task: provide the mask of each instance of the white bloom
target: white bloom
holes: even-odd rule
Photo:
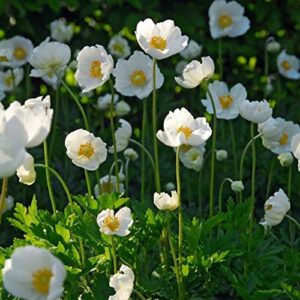
[[[216,157],[217,161],[222,161],[226,160],[228,156],[228,152],[226,150],[220,149],[222,150],[217,150],[216,153]]]
[[[242,192],[244,190],[244,186],[242,181],[232,181],[231,183],[231,187],[232,191],[237,192]]]
[[[187,64],[183,71],[182,76],[178,77],[175,77],[175,81],[180,85],[185,88],[194,88],[200,84],[203,80],[207,80],[208,79],[213,75],[215,68],[213,60],[208,56],[209,57],[202,57],[201,60],[201,64],[198,60],[194,60]]]
[[[29,58],[31,54],[33,49],[33,45],[31,41],[21,36],[14,36],[14,37],[7,40],[4,40],[0,42],[0,49],[7,51],[6,54],[2,55],[1,64],[3,66],[5,66],[13,68],[19,67],[27,63],[28,59]]]
[[[188,36],[182,36],[181,31],[178,27],[174,25],[174,20],[168,20],[155,24],[152,20],[148,18],[138,23],[135,32],[137,40],[141,48],[148,54],[152,57],[159,60],[169,57],[180,52],[187,46],[188,40]]]
[[[52,21],[50,24],[51,37],[52,39],[62,43],[70,41],[73,35],[73,30],[71,25],[66,25],[66,21],[64,18],[60,18],[60,19]]]
[[[108,93],[103,96],[99,96],[97,100],[97,108],[99,108],[101,110],[106,110],[110,109],[111,99],[112,101],[112,95],[109,93]],[[114,96],[114,104],[118,102],[119,98],[119,96],[120,95],[116,94]]]
[[[203,160],[205,149],[204,144],[199,145],[201,146],[195,147],[190,147],[190,149],[187,149],[183,151],[180,151],[180,159],[183,164],[186,168],[195,170],[196,172],[200,171],[203,165]],[[181,147],[185,148],[189,148],[188,145],[184,145]]]
[[[149,56],[140,51],[135,51],[129,58],[128,60],[123,59],[119,59],[113,72],[113,74],[116,79],[115,83],[115,87],[118,92],[125,96],[135,96],[141,99],[145,98],[151,94],[153,87],[153,63]],[[164,81],[164,78],[156,64],[156,89],[159,89],[162,85]]]
[[[256,123],[261,123],[267,121],[272,115],[272,109],[269,104],[266,100],[260,101],[250,101],[246,100],[241,102],[240,101],[239,107],[240,115],[245,119],[251,122]]]
[[[2,270],[4,288],[15,297],[19,297],[26,300],[56,300],[63,294],[63,285],[66,275],[65,267],[61,261],[46,249],[39,248],[31,246],[17,248],[13,253],[11,259],[6,259],[4,268]]]
[[[17,175],[19,179],[19,182],[24,184],[27,185],[31,185],[35,182],[36,178],[36,172],[34,166],[34,158],[28,153],[26,153],[22,163],[18,168],[17,171]]]
[[[131,148],[127,148],[124,152],[124,155],[127,160],[134,161],[138,159],[138,154],[135,150]]]
[[[268,52],[272,53],[276,53],[280,50],[281,46],[279,42],[278,42],[272,37],[271,37],[267,39],[266,44],[266,48]]]
[[[11,91],[20,84],[24,76],[24,72],[22,68],[16,68],[14,69],[8,70],[4,72],[2,71],[0,71],[0,90],[5,91],[3,92]]]
[[[260,222],[263,226],[269,226],[269,227],[277,225],[282,222],[283,219],[287,212],[289,211],[290,207],[290,202],[287,196],[282,189],[278,189],[280,190],[277,192],[266,201],[264,205],[265,214],[264,217],[264,221]]]
[[[180,55],[187,60],[191,60],[194,59],[200,55],[202,51],[202,46],[200,45],[195,41],[190,39],[188,44],[186,48],[180,52]]]
[[[224,0],[215,0],[211,5],[208,12],[209,16],[209,22],[211,35],[213,39],[215,39],[226,36],[231,37],[235,37],[240,36],[244,34],[249,30],[250,26],[250,20],[244,16],[244,7],[235,1],[231,1],[227,2]]]
[[[135,279],[133,271],[128,266],[122,265],[118,273],[111,276],[109,283],[109,286],[113,288],[114,289],[116,293],[112,296],[109,297],[108,300],[128,300],[133,290],[134,283],[134,279]]]
[[[68,134],[65,140],[65,145],[67,149],[67,154],[68,156],[76,166],[83,168],[87,170],[94,170],[98,169],[100,164],[106,160],[107,154],[106,143],[103,142],[101,138],[93,136],[94,134],[82,129],[78,129]]]
[[[49,42],[49,38],[48,38],[34,49],[29,59],[29,63],[33,66],[34,70],[31,70],[30,76],[33,77],[53,76],[63,71],[70,60],[71,56],[71,51],[68,45],[62,43],[56,42]]]
[[[300,79],[300,74],[299,70],[300,66],[300,60],[295,56],[286,54],[286,50],[285,49],[280,52],[277,58],[277,65],[279,73],[285,77],[289,79],[293,79],[295,80]]]
[[[6,44],[7,44],[7,40],[4,40],[0,41],[0,66],[2,67],[9,66],[9,61],[11,61],[13,57],[12,49],[7,48],[3,48],[3,47],[7,47]]]
[[[133,223],[133,221],[130,208],[126,207],[123,207],[115,214],[113,210],[109,209],[104,210],[100,212],[100,213],[97,217],[97,223],[100,228],[100,232],[101,232],[107,235],[111,235],[126,236],[130,234],[130,230],[129,230]]]
[[[247,92],[244,86],[239,83],[235,85],[229,90],[227,84],[223,82],[216,80],[208,86],[210,92],[213,99],[214,104],[216,111],[216,117],[220,119],[224,119],[228,120],[237,118],[239,114],[239,107],[242,102],[246,100],[247,96]],[[208,113],[213,114],[213,109],[210,97],[207,92],[206,99],[202,99],[202,104],[205,106]]]
[[[159,130],[156,135],[159,140],[166,145],[172,147],[178,147],[184,144],[194,146],[198,146],[202,144],[211,136],[212,132],[210,127],[205,118],[198,118],[194,119],[190,112],[184,108],[180,108],[182,109],[177,109],[173,112],[170,111],[164,121],[164,131]]]
[[[298,161],[298,169],[300,172],[300,133],[299,133],[295,135],[294,136],[291,141],[291,147],[293,154]]]
[[[130,124],[126,120],[122,119],[119,120],[119,121],[121,125],[115,132],[116,147],[116,151],[119,152],[120,152],[127,148],[130,139],[132,134],[132,128]],[[114,153],[114,148],[112,145],[109,149],[109,151],[110,153]]]
[[[168,210],[172,211],[178,208],[179,204],[178,195],[176,191],[171,191],[171,196],[166,193],[162,192],[163,193],[154,193],[154,203],[157,208],[161,210]]]
[[[119,58],[125,58],[129,56],[130,54],[130,48],[127,40],[119,35],[117,35],[112,38],[111,39],[108,45],[109,52],[113,55]]]
[[[278,121],[272,117],[266,121],[258,124],[258,132],[261,133],[262,133],[263,137],[267,139],[276,139],[277,136],[280,136],[281,131],[279,127],[278,126]]]
[[[176,73],[179,75],[181,75],[183,72],[188,63],[188,62],[184,60],[181,60],[176,64],[175,69]]]
[[[292,165],[294,159],[292,154],[290,153],[292,152],[287,152],[279,154],[277,158],[279,161],[281,166],[284,167],[288,167]]]
[[[12,209],[14,206],[14,198],[12,196],[8,195],[4,201],[4,205],[2,213],[3,214],[8,211]]]
[[[77,57],[78,67],[75,76],[76,80],[81,88],[83,93],[88,92],[104,84],[110,77],[111,71],[112,73],[114,63],[111,55],[108,55],[104,47],[99,45],[89,47],[87,46],[80,51]]]
[[[128,115],[130,113],[131,109],[130,105],[127,102],[123,101],[118,101],[120,102],[116,103],[115,108],[116,115],[120,117]]]
[[[99,184],[96,184],[94,188],[94,192],[96,197],[100,196],[100,192],[102,193],[113,193],[117,191],[117,180],[115,176],[111,175],[112,176],[106,175],[100,179]],[[124,185],[120,180],[119,185],[119,189],[118,189],[121,194],[125,191],[124,186]],[[100,191],[99,190],[99,185],[100,187]]]

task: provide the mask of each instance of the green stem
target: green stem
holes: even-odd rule
[[[222,201],[223,195],[224,183],[225,185],[226,181],[231,182],[233,181],[229,178],[225,178],[225,180],[224,178],[220,186],[219,193],[219,202],[218,200],[219,206],[219,213],[222,212]]]
[[[84,269],[85,265],[85,259],[86,261],[85,256],[85,252],[83,240],[82,238],[79,239],[80,248],[81,258],[82,266]]]
[[[220,79],[222,82],[223,78],[223,51],[222,42],[222,38],[219,38],[218,49],[218,61],[219,67]]]
[[[251,144],[252,148],[252,166],[251,185],[251,197],[250,216],[250,230],[252,230],[253,224],[254,211],[255,199],[255,182],[256,164],[256,150],[255,143],[253,143]],[[253,141],[254,137],[254,123],[251,123],[251,138]]]
[[[141,156],[141,161],[142,165],[141,168],[141,199],[142,203],[144,203],[145,189],[145,176],[146,170],[145,153],[143,150]],[[145,138],[146,134],[147,116],[147,101],[145,98],[143,101],[143,111],[142,130],[142,134],[141,143],[144,148],[145,148]]]
[[[160,180],[160,176],[158,148],[158,143],[156,135],[157,131],[157,104],[156,83],[156,60],[157,59],[153,58],[153,89],[152,94],[153,98],[152,111],[153,131],[153,137],[154,151],[155,171],[155,178],[156,192],[160,192],[161,191]]]
[[[117,266],[117,262],[116,249],[115,243],[113,235],[111,235],[111,248],[112,252],[113,264],[113,270],[114,274],[116,274],[118,270]]]
[[[133,290],[133,291],[139,298],[143,300],[147,300],[148,299],[144,297],[138,290],[134,289]]]
[[[91,198],[92,196],[92,192],[90,180],[88,171],[85,169],[84,171],[87,188],[88,194]]]
[[[129,180],[128,176],[129,174],[129,166],[130,160],[127,159],[125,165],[125,193],[126,197],[129,193],[128,194]]]
[[[294,218],[291,216],[287,214],[286,213],[286,217],[290,220],[296,225],[299,230],[300,230],[300,225],[298,221]]]
[[[267,183],[266,194],[265,198],[267,199],[269,198],[271,185],[272,180],[273,172],[275,161],[275,160],[273,157],[272,159],[268,175],[268,179]]]
[[[238,175],[237,155],[236,150],[236,144],[234,130],[231,119],[229,122],[230,132],[232,144],[233,161],[234,163],[234,173],[236,179]]]
[[[289,166],[288,177],[288,197],[291,202],[291,195],[292,179],[292,166]]]
[[[199,172],[198,179],[198,205],[199,217],[203,216],[202,215],[203,209],[202,192],[202,184],[203,170],[203,166],[202,168]]]
[[[56,136],[57,126],[59,111],[59,87],[57,87],[55,99],[55,103],[54,118],[52,126],[52,131],[53,131],[50,143],[50,147],[49,154],[50,158],[52,157],[53,149],[55,144],[55,140]]]
[[[7,177],[3,177],[2,182],[2,186],[0,198],[0,225],[1,223],[3,211],[5,207],[6,194],[7,194],[8,179]]]
[[[52,207],[53,213],[55,216],[56,214],[56,204],[55,200],[51,183],[49,169],[49,162],[47,145],[47,141],[46,140],[43,142],[44,154],[44,161],[46,168],[45,167],[46,178],[48,190],[49,195]]]
[[[28,63],[26,66],[26,98],[28,99],[30,97],[31,93],[31,77],[29,76],[30,72],[30,66]]]

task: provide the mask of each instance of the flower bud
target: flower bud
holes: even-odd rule
[[[120,182],[124,182],[126,178],[123,172],[121,171],[120,170],[118,177],[119,175],[119,180]]]
[[[216,153],[216,158],[218,161],[222,161],[227,159],[228,155],[228,152],[226,150],[220,149],[222,150],[217,150]]]
[[[20,182],[26,185],[31,185],[35,182],[36,178],[36,173],[34,167],[34,158],[28,153],[26,153],[24,159],[22,163],[17,170],[17,175],[19,178],[19,182]]]
[[[165,186],[165,188],[168,192],[176,189],[176,187],[174,183],[172,182],[168,182]]]
[[[277,158],[279,161],[281,166],[284,167],[289,167],[293,162],[293,157],[291,153],[290,152],[287,152],[279,154]]]
[[[131,148],[127,148],[124,152],[124,154],[125,158],[131,161],[134,161],[138,159],[138,154],[135,150]]]
[[[268,52],[273,53],[277,53],[281,48],[281,46],[279,42],[278,42],[273,38],[268,42],[267,43],[266,47]]]
[[[127,102],[123,101],[119,101],[116,105],[115,107],[116,113],[119,116],[124,116],[130,113],[131,109],[131,108]]]
[[[231,187],[232,191],[237,192],[242,192],[244,190],[244,186],[242,181],[234,181],[231,183]]]
[[[171,196],[166,193],[162,192],[163,193],[154,193],[154,203],[157,208],[161,210],[169,210],[171,211],[176,209],[179,205],[178,195],[176,191],[172,191],[171,194]]]

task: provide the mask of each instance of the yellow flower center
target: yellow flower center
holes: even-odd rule
[[[34,288],[38,293],[43,294],[48,294],[49,291],[50,281],[53,275],[51,271],[49,269],[45,268],[37,271],[32,275],[32,284]]]
[[[27,54],[25,49],[22,47],[16,47],[14,50],[13,55],[15,58],[15,59],[19,60],[23,60],[25,59]]]
[[[228,95],[223,95],[225,96],[220,96],[219,99],[220,104],[223,109],[227,109],[230,108],[233,102],[233,100],[232,96]]]
[[[191,158],[191,161],[195,161],[199,158],[199,154],[198,153],[194,153]]]
[[[93,62],[92,60],[89,71],[90,72],[90,76],[94,78],[101,79],[103,75],[102,73],[101,66],[101,62],[96,60],[94,60]]]
[[[289,71],[292,67],[290,63],[286,60],[285,60],[283,61],[282,61],[281,65],[282,67],[285,71]]]
[[[89,157],[93,156],[94,152],[94,147],[89,143],[85,143],[87,144],[81,144],[79,149],[78,154],[79,156],[83,156],[87,158],[91,158]]]
[[[147,79],[145,74],[144,72],[140,70],[138,70],[134,71],[131,75],[130,78],[132,85],[137,86],[143,86],[146,82]]]
[[[124,48],[122,44],[118,43],[114,44],[112,48],[117,52],[119,53],[123,53],[124,52]]]
[[[223,29],[224,29],[232,25],[233,21],[232,17],[228,15],[223,15],[219,17],[218,22],[219,26]]]
[[[112,183],[108,182],[103,182],[101,185],[101,192],[104,193],[109,193],[113,191],[114,185]]]
[[[5,56],[0,56],[0,62],[7,62],[8,60],[9,59]]]
[[[109,216],[104,219],[104,226],[108,228],[112,231],[114,232],[114,231],[118,230],[120,223],[119,224],[119,219],[116,217]]]
[[[192,132],[191,128],[183,126],[180,126],[177,130],[178,133],[182,132],[185,136],[186,139],[189,139],[192,133]]]
[[[284,132],[281,136],[279,141],[280,145],[286,145],[288,143],[289,135],[288,134]]]
[[[192,147],[191,145],[184,144],[180,146],[180,151],[183,153],[185,153],[189,151]]]
[[[153,36],[150,41],[150,46],[153,48],[161,50],[161,51],[165,50],[166,46],[166,40],[163,38],[159,36]]]
[[[13,76],[9,76],[5,78],[4,82],[7,87],[10,87],[13,83]]]
[[[268,211],[272,209],[272,204],[267,204],[269,205],[265,205],[265,211]]]

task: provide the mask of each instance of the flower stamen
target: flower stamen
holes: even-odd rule
[[[43,294],[48,294],[50,285],[51,277],[52,279],[53,273],[48,269],[46,267],[35,272],[32,276],[32,284],[34,288],[38,293]]]
[[[282,67],[285,71],[289,71],[292,67],[290,63],[286,60],[285,60],[283,61],[282,61],[281,65]]]
[[[137,86],[141,86],[145,85],[147,78],[145,74],[142,70],[136,70],[131,74],[130,78],[132,85]]]
[[[178,133],[182,132],[185,136],[186,139],[189,139],[192,134],[192,132],[191,128],[184,126],[180,126],[177,130]]]
[[[109,216],[104,219],[104,226],[108,228],[112,231],[117,231],[120,225],[119,219],[117,217],[111,216]]]
[[[233,99],[231,95],[223,95],[225,96],[220,96],[219,99],[220,104],[223,109],[227,109],[230,108],[233,103]]]
[[[22,47],[16,47],[13,52],[13,57],[14,55],[15,59],[19,60],[23,60],[25,59],[27,54],[26,50]]]
[[[83,156],[89,159],[92,155],[93,157],[94,152],[94,148],[91,143],[87,143],[85,144],[81,144],[79,149],[78,154],[79,156]]]
[[[163,38],[159,36],[153,36],[150,41],[150,45],[151,47],[162,51],[166,49],[166,40]]]
[[[284,132],[281,136],[279,141],[280,145],[285,145],[287,144],[289,139],[289,135],[288,134]]]
[[[92,60],[89,71],[90,72],[90,76],[94,78],[101,79],[103,75],[102,72],[101,66],[101,62],[96,60],[94,60],[93,62]]]
[[[231,26],[233,22],[233,20],[231,16],[227,15],[223,15],[219,17],[218,21],[219,27],[222,27],[220,28],[224,29]]]

